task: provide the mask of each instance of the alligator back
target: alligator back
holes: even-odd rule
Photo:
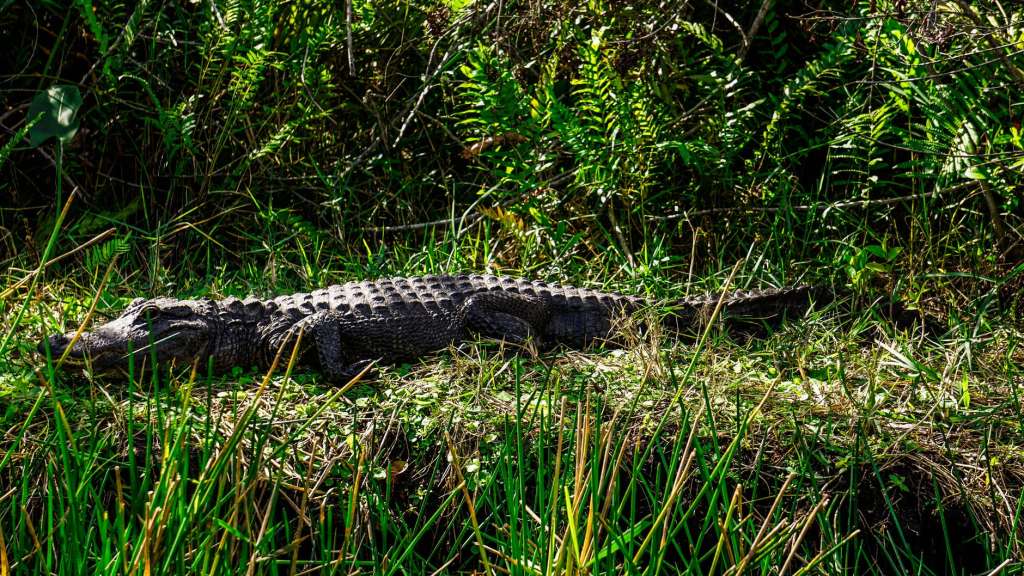
[[[336,285],[306,293],[282,295],[268,302],[270,311],[303,317],[326,310],[367,314],[392,313],[397,309],[410,307],[442,312],[454,310],[475,294],[487,291],[500,291],[521,294],[545,300],[554,312],[624,308],[629,312],[647,303],[641,298],[526,279],[488,275],[429,275],[418,277],[398,277],[367,281],[357,281]]]
[[[420,277],[400,277],[345,283],[306,293],[284,295],[267,302],[268,311],[277,318],[275,324],[283,327],[322,311],[349,313],[361,317],[381,317],[433,315],[453,316],[472,295],[490,291],[499,291],[544,300],[550,317],[539,336],[549,345],[559,344],[575,348],[583,348],[611,337],[619,318],[656,305],[654,301],[638,297],[526,279],[488,275],[429,275]],[[732,292],[722,297],[724,317],[758,321],[801,310],[809,301],[814,289],[805,286],[775,290]],[[670,331],[682,334],[690,333],[703,324],[719,300],[719,294],[687,298],[668,304],[664,324]]]

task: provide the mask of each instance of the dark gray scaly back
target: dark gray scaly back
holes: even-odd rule
[[[498,290],[541,298],[549,303],[555,311],[567,311],[622,308],[629,311],[648,304],[645,300],[635,297],[526,279],[488,275],[430,275],[419,277],[398,277],[367,281],[354,281],[309,292],[278,296],[266,304],[271,311],[293,315],[298,319],[326,310],[367,314],[391,312],[401,307],[422,307],[434,311],[449,311],[455,309],[471,296],[481,292]]]
[[[521,278],[474,274],[470,275],[430,275],[419,277],[399,277],[350,282],[304,293],[282,295],[263,303],[272,319],[267,323],[275,327],[293,324],[318,312],[331,311],[360,317],[433,314],[452,315],[473,295],[490,291],[498,291],[542,299],[547,302],[551,317],[542,336],[547,343],[583,347],[608,336],[616,313],[630,313],[651,304],[642,298]]]
[[[475,294],[490,291],[500,291],[541,299],[547,303],[551,315],[541,335],[545,343],[584,348],[611,336],[617,317],[659,304],[639,297],[519,278],[475,274],[471,275],[430,275],[419,277],[399,277],[350,282],[305,293],[282,295],[264,303],[276,326],[289,325],[322,311],[339,312],[359,317],[436,314],[449,315],[457,311],[463,303]],[[810,287],[800,286],[781,290],[739,291],[727,294],[723,301],[725,316],[770,317],[797,310],[807,303]],[[719,294],[690,297],[667,303],[673,312],[664,317],[664,326],[674,332],[692,332],[719,302]]]

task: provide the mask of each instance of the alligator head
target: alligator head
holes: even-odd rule
[[[88,357],[94,369],[128,368],[131,360],[136,368],[141,368],[145,362],[155,357],[158,363],[190,363],[199,356],[206,354],[214,337],[217,314],[214,304],[208,300],[180,300],[168,298],[140,299],[135,300],[115,319],[102,325],[90,332],[85,332],[72,344],[75,332],[53,335],[39,345],[38,349],[43,355],[48,344],[53,358],[60,358],[67,350],[67,356],[73,361],[83,362]]]

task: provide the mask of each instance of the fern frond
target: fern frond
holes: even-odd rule
[[[114,257],[127,253],[130,249],[130,238],[118,236],[99,245],[94,246],[87,251],[84,257],[84,264],[86,268],[94,273],[102,273],[103,269],[112,261]]]

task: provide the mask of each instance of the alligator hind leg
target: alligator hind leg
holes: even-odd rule
[[[502,339],[520,345],[524,344],[529,340],[539,338],[550,318],[550,310],[546,301],[536,297],[515,293],[492,291],[475,294],[463,304],[466,327],[469,331],[488,338]]]

